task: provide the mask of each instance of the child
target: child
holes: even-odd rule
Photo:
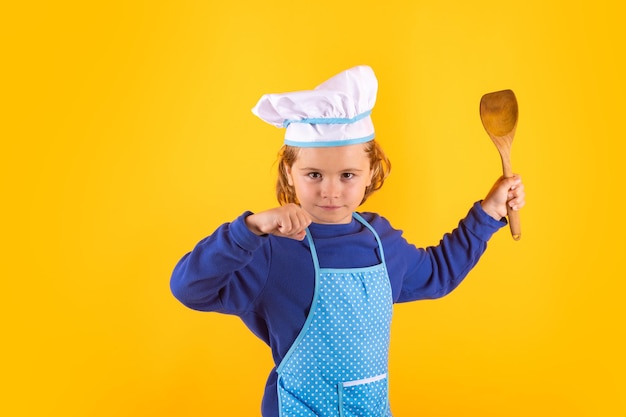
[[[381,187],[390,169],[389,163],[374,137],[374,130],[370,115],[376,99],[377,81],[371,67],[359,66],[338,74],[313,90],[263,96],[252,111],[264,121],[286,129],[285,144],[280,154],[277,188],[279,207],[257,213],[246,212],[232,222],[224,224],[180,260],[173,271],[171,288],[176,298],[192,309],[238,315],[259,338],[270,346],[276,366],[269,375],[262,404],[263,417],[322,416],[389,416],[387,373],[390,323],[393,303],[442,297],[454,289],[478,261],[493,233],[504,225],[507,204],[517,210],[526,202],[520,177],[498,179],[484,200],[476,203],[454,231],[445,235],[438,246],[419,249],[408,243],[386,219],[374,213],[357,213],[356,209],[375,191]]]

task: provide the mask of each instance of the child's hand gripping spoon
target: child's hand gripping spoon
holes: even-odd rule
[[[501,156],[503,171],[503,176],[508,177],[513,176],[511,165],[510,157],[512,142],[515,134],[518,118],[518,106],[516,98],[512,90],[504,90],[483,95],[480,102],[480,115],[482,123],[486,131],[496,146]],[[519,212],[512,210],[507,204],[507,214],[512,236],[515,241],[521,239],[521,233]]]

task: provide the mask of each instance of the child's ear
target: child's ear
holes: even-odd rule
[[[293,187],[294,183],[293,185],[292,171],[291,167],[286,164],[284,164],[284,169],[286,176],[288,184],[288,185]]]

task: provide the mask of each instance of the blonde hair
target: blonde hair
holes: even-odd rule
[[[294,187],[289,185],[287,173],[287,169],[292,167],[298,156],[300,148],[287,145],[284,145],[280,150],[278,156],[278,176],[276,184],[276,195],[280,205],[285,205],[291,203],[299,204]],[[381,188],[391,169],[391,164],[380,145],[374,140],[364,143],[364,151],[369,155],[370,167],[373,172],[371,184],[366,189],[361,204],[365,202],[370,195]]]

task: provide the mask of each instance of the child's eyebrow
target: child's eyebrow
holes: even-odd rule
[[[358,168],[346,168],[342,170],[339,171],[342,172],[361,172],[365,171],[365,170]],[[298,169],[302,171],[322,171],[321,169],[313,167],[302,167]]]

